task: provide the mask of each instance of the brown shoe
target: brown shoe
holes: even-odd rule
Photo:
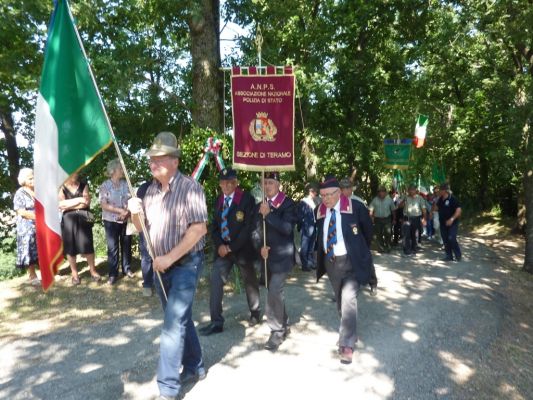
[[[352,363],[353,353],[353,349],[350,347],[340,347],[339,352],[340,356],[340,360],[342,364],[350,364]]]

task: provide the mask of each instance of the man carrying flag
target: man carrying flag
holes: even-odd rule
[[[58,204],[58,192],[60,187],[67,178],[85,166],[112,142],[112,132],[93,78],[70,11],[67,0],[57,0],[49,28],[40,87],[37,102],[34,166],[35,176],[35,198],[37,241],[42,278],[42,285],[45,290],[52,284],[59,265],[62,260],[62,245]]]
[[[429,118],[425,115],[419,114],[417,119],[417,123],[415,129],[415,137],[414,141],[416,148],[420,148],[424,146],[425,141],[428,122]]]

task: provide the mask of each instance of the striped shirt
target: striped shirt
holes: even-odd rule
[[[193,179],[177,171],[176,175],[169,181],[169,190],[163,193],[161,183],[156,180],[149,186],[143,199],[143,204],[147,221],[147,228],[154,248],[155,256],[162,256],[169,253],[180,242],[189,226],[195,223],[204,223],[208,220],[205,194],[200,184]],[[204,248],[205,238],[203,237],[191,248],[190,252],[200,251]]]
[[[418,195],[413,196],[415,197],[407,196],[405,200],[404,214],[409,217],[417,217],[422,216],[423,211],[421,210],[426,210],[426,203],[424,199]]]
[[[382,199],[376,196],[370,204],[369,208],[375,218],[386,218],[391,216],[391,214],[395,209],[394,203],[390,197],[386,196]]]

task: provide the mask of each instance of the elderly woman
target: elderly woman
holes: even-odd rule
[[[61,188],[59,192],[59,208],[63,214],[61,224],[61,228],[64,251],[72,272],[72,284],[77,285],[81,284],[76,261],[76,257],[79,253],[86,258],[90,269],[92,280],[96,282],[101,279],[95,268],[95,259],[92,226],[93,222],[89,217],[90,195],[88,185],[80,181],[77,173],[71,175]]]
[[[40,281],[36,274],[35,267],[38,261],[36,239],[34,189],[34,180],[33,170],[28,168],[24,168],[19,171],[18,180],[21,187],[16,191],[13,202],[15,211],[17,215],[16,220],[16,230],[17,248],[16,267],[20,269],[27,269],[29,274],[29,282],[33,285],[40,285]]]
[[[127,220],[129,216],[129,212],[127,209],[127,202],[130,196],[126,182],[123,178],[123,170],[117,158],[109,162],[106,169],[106,173],[109,178],[100,187],[99,199],[102,209],[102,217],[104,225],[108,250],[107,255],[108,255],[109,275],[108,284],[112,285],[116,282],[118,275],[119,249],[121,250],[122,256],[122,271],[125,276],[132,277],[134,276],[130,269],[131,263],[131,236],[126,234]]]

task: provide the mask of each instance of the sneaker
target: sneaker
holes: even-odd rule
[[[125,274],[124,272],[124,275],[130,278],[133,278],[134,276],[134,274],[129,270],[127,270]]]
[[[199,381],[204,380],[206,377],[207,373],[204,367],[199,367],[196,372],[197,373],[193,373],[186,371],[182,372],[180,375],[180,384],[185,385],[198,382]]]
[[[377,285],[373,285],[375,286],[370,286],[370,295],[373,296],[377,296],[377,292],[378,290]]]
[[[453,261],[453,258],[447,257],[445,257],[440,260],[444,262],[449,262]]]
[[[107,280],[108,285],[113,285],[117,282],[116,281],[117,278],[113,276],[111,276],[110,278],[109,276],[108,282]]]
[[[143,297],[149,297],[153,296],[153,289],[150,287],[143,287]]]
[[[30,285],[35,286],[39,286],[41,285],[41,281],[38,277],[34,277],[36,278],[33,278],[28,281]]]
[[[350,347],[340,347],[339,352],[341,364],[350,364],[352,363],[353,353],[353,349]]]

